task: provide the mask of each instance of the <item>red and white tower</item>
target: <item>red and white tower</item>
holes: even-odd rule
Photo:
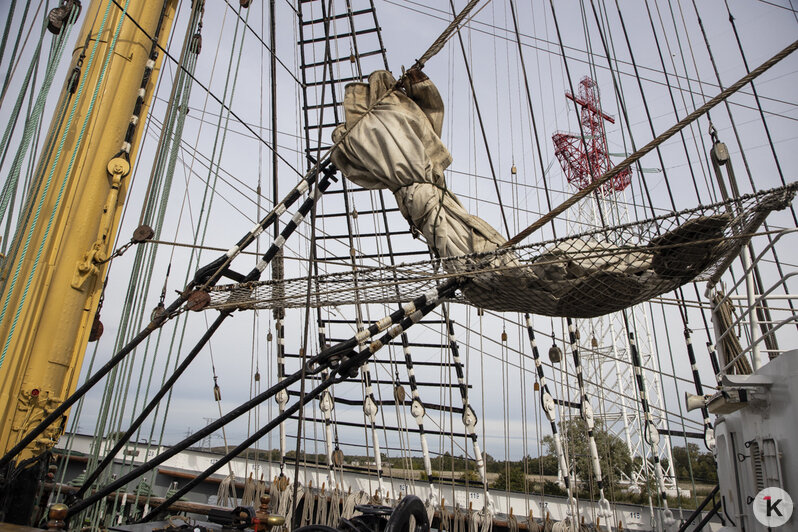
[[[622,313],[615,313],[587,320],[577,320],[586,388],[589,397],[598,398],[596,416],[604,422],[605,428],[624,439],[632,456],[647,458],[628,480],[632,488],[643,489],[649,476],[653,478],[651,451],[641,431],[643,414],[636,399],[635,371],[631,364],[626,325]],[[580,191],[614,166],[610,160],[604,121],[614,124],[614,118],[602,111],[597,83],[589,77],[584,77],[579,83],[578,96],[566,91],[566,97],[580,106],[581,134],[559,132],[553,135],[555,154],[563,169],[566,180]],[[654,421],[661,433],[666,435],[657,450],[661,464],[665,464],[666,489],[672,494],[677,494],[667,419],[662,414],[663,396],[658,377],[659,365],[648,308],[643,303],[627,313],[637,337],[638,350],[643,364],[642,376],[647,384],[648,400],[654,411]],[[577,234],[606,225],[620,225],[631,221],[625,190],[631,182],[631,169],[626,169],[598,189],[600,195],[593,201],[579,202],[567,219],[568,234]]]
[[[580,121],[584,137],[584,143],[578,134],[559,132],[553,135],[556,156],[560,162],[569,183],[581,190],[613,167],[609,158],[604,121],[614,124],[614,119],[601,110],[599,92],[596,82],[589,77],[585,77],[579,82],[578,97],[567,91],[565,96],[580,105]],[[598,190],[605,195],[623,190],[631,183],[631,170],[627,168]]]

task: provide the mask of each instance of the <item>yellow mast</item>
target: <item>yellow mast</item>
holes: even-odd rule
[[[66,81],[59,106],[66,101],[67,116],[62,122],[52,124],[47,138],[55,140],[55,148],[40,159],[37,171],[50,186],[41,186],[31,202],[31,216],[20,235],[19,251],[4,262],[1,274],[6,281],[0,300],[0,309],[5,308],[0,327],[0,455],[5,454],[15,443],[74,391],[102,291],[108,257],[112,252],[133,165],[143,128],[138,125],[127,147],[124,140],[137,102],[156,33],[160,44],[166,43],[175,15],[176,0],[128,2],[128,18],[112,0],[95,0],[79,15],[85,20],[73,54],[71,69],[82,62],[81,87],[70,99]],[[63,430],[65,423],[55,423],[20,454],[17,460],[35,456],[54,445]],[[159,51],[143,95],[143,100],[137,121],[144,124],[164,55]],[[129,163],[123,151],[126,147],[129,151]]]

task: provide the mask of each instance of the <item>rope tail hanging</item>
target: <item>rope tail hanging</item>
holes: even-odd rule
[[[486,495],[486,506],[490,508],[493,504],[492,498],[488,492],[488,481],[485,468],[484,458],[478,442],[478,436],[476,430],[476,426],[478,419],[473,409],[470,404],[468,396],[468,388],[465,379],[464,366],[460,357],[459,346],[456,339],[453,322],[450,318],[447,306],[442,307],[444,319],[446,323],[450,351],[452,356],[458,381],[458,386],[463,406],[462,422],[472,443],[475,458],[477,467]]]
[[[676,522],[672,512],[669,508],[662,469],[659,456],[659,443],[660,435],[652,416],[649,404],[648,393],[641,359],[634,333],[630,328],[628,317],[624,311],[623,316],[628,336],[628,341],[641,407],[644,417],[644,438],[650,449],[658,492],[661,500],[663,522],[667,528]]]
[[[535,335],[530,316],[527,312],[525,316],[526,327],[540,385],[541,403],[544,413],[550,424],[555,446],[555,450],[557,457],[559,470],[562,476],[568,499],[568,510],[569,514],[575,517],[576,513],[576,501],[573,496],[570,480],[570,470],[566,455],[563,448],[562,440],[557,427],[558,407],[550,391],[544,375],[543,368],[538,348],[536,342]]]
[[[592,193],[670,138],[756,78],[795,51],[798,47],[798,39],[746,75],[681,120],[640,149],[632,154],[594,181],[543,216],[527,228],[506,242],[502,247],[510,247],[520,242],[554,219],[588,195]]]
[[[594,433],[595,423],[594,412],[585,389],[582,366],[580,356],[575,322],[571,318],[567,318],[569,337],[578,385],[580,402],[580,416],[586,424],[589,443],[589,448],[593,471],[599,492],[599,499],[598,503],[600,515],[605,518],[607,526],[612,515],[609,501],[605,498],[602,472]]]

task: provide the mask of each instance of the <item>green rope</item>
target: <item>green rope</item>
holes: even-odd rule
[[[54,170],[60,153],[59,149],[42,196],[35,212],[34,218],[21,255],[17,259],[17,265],[4,301],[2,311],[0,311],[0,323],[1,325],[6,315],[11,296],[16,285],[22,265],[24,261],[45,199],[47,195]],[[54,60],[48,71],[48,75],[45,80],[45,86],[40,93],[37,105],[43,108],[46,95],[55,73],[55,68],[64,50],[70,31],[73,26],[78,14],[78,10],[74,9],[67,23],[57,38],[56,52],[51,56]],[[33,276],[38,265],[54,214],[52,212],[45,236],[40,246],[33,268],[25,286],[20,302],[0,356],[0,368],[3,363],[12,339],[22,308],[27,296]],[[23,137],[23,142],[28,142],[33,132],[32,127]],[[66,130],[61,143],[62,148],[66,135]]]
[[[11,53],[8,67],[3,84],[2,91],[0,91],[0,104],[2,103],[10,82],[12,73],[15,65],[13,58],[17,57],[20,42],[31,3],[32,2],[25,2],[25,7],[20,25],[20,30],[17,35],[13,49]],[[7,24],[12,23],[14,7],[12,6],[11,12],[8,19]],[[3,51],[0,51],[0,62],[2,61]],[[41,7],[41,2],[35,16],[38,14]],[[31,31],[33,27],[33,23],[31,24]],[[6,46],[4,41],[3,48]]]
[[[167,361],[164,370],[164,375],[162,379],[162,384],[165,379],[168,369],[169,360],[174,352],[179,354],[185,339],[188,319],[184,317],[178,340],[178,326],[176,323],[170,342]],[[233,83],[230,89],[230,99],[232,101],[238,75],[238,70],[242,54],[243,43],[245,32],[242,28],[241,44],[238,53],[238,61],[235,73],[232,77],[231,75],[234,56],[232,52],[228,66],[228,71],[227,80],[233,79]],[[210,177],[206,182],[206,186],[205,193],[203,197],[203,209],[201,209],[194,238],[194,242],[204,242],[205,236],[205,230],[200,237],[199,227],[202,222],[202,216],[205,211],[204,204],[210,184]],[[200,258],[200,254],[194,255],[194,249],[192,251],[184,283],[187,283],[193,271],[191,264],[194,258],[199,263]],[[167,419],[166,414],[162,419],[159,437],[159,442],[163,441]],[[205,219],[205,228],[207,228],[213,195],[216,187],[212,187],[211,202],[208,203],[207,211],[208,215]],[[168,413],[173,390],[170,390],[167,396],[166,404],[164,406],[164,411]],[[237,38],[239,31],[238,19],[237,21],[233,39]],[[219,159],[225,142],[225,136],[223,136],[221,142],[221,147],[219,150]],[[154,419],[157,418],[160,408],[159,404],[153,415]],[[155,423],[153,423],[150,434],[151,437],[154,432],[155,428]],[[176,357],[174,364],[175,368],[179,363],[179,357]],[[161,342],[160,330],[159,335],[156,341],[156,345]],[[216,148],[217,145],[215,141],[214,148],[214,154],[211,159],[215,158]],[[223,98],[226,98],[228,88],[226,85]],[[222,116],[220,114],[219,127],[221,127]],[[154,471],[151,477],[151,483],[155,473]],[[217,177],[218,175],[218,164],[217,162]]]
[[[13,133],[32,78],[38,64],[45,32],[45,28],[43,27],[38,44],[31,59],[31,63],[23,80],[18,96],[11,114],[12,118],[7,125],[0,143],[0,167],[2,167],[8,150],[10,140]],[[17,181],[19,174],[19,169],[17,163],[21,151],[24,155],[33,132],[30,122],[26,122],[22,139],[10,173],[0,193],[0,221],[4,218],[7,206],[12,196],[12,192],[16,191]],[[51,55],[48,61],[45,77],[42,88],[36,101],[35,112],[44,106],[42,99],[46,97],[55,73],[55,68],[52,67],[54,60],[60,60],[60,57],[56,58]],[[14,168],[17,170],[15,175]]]
[[[10,33],[10,28],[14,14],[16,5],[16,0],[12,0],[10,6],[7,20],[2,39],[0,43],[0,63],[1,65],[8,37]],[[28,7],[28,3],[26,1],[26,8]],[[22,28],[20,28],[20,35],[22,31]]]
[[[21,308],[24,302],[50,230],[56,212],[62,198],[66,183],[74,165],[76,157],[101,86],[105,75],[119,35],[124,17],[120,17],[96,85],[73,152],[67,170],[64,175],[55,205],[52,211],[30,275],[13,323],[10,333],[0,360],[1,364],[7,350],[12,335],[14,331]],[[45,185],[45,189],[36,211],[33,225],[26,241],[23,256],[32,237],[32,232],[36,224],[62,151],[66,136],[69,131],[90,70],[100,41],[98,38],[94,44],[73,105],[52,166]],[[104,30],[112,2],[108,2],[98,33],[100,36]],[[0,319],[1,323],[8,301],[6,300]],[[15,282],[22,261],[20,260],[14,278]]]
[[[187,108],[191,78],[186,72],[193,73],[196,66],[196,55],[189,46],[201,13],[196,4],[188,27],[180,63],[187,67],[178,71],[156,153],[152,175],[145,199],[141,222],[153,225],[156,235],[161,233],[174,165],[165,170],[166,162],[170,157],[170,146],[176,158],[186,115],[179,110]],[[153,380],[156,362],[162,357],[150,357],[153,347],[149,338],[144,347],[144,357],[140,363],[134,361],[135,354],[120,370],[109,378],[101,403],[107,414],[97,421],[95,447],[108,430],[122,431],[123,413],[130,412],[130,422],[134,420],[141,395],[148,396]],[[141,325],[146,313],[146,297],[150,291],[155,258],[158,250],[157,246],[137,247],[131,272],[116,341],[117,347],[126,341],[134,324]],[[137,386],[132,408],[126,408],[135,364],[140,366],[138,383],[147,382],[146,386]],[[162,381],[166,379],[172,353],[170,349],[165,365]],[[112,471],[106,469],[98,480],[100,484],[106,481]],[[92,515],[92,522],[96,525],[101,519],[102,511]],[[121,467],[125,469],[134,465],[124,457]],[[91,458],[88,467],[93,468],[100,458],[95,456]],[[161,329],[154,343],[156,352],[163,332]],[[143,429],[139,427],[134,438],[138,440]],[[111,514],[115,514],[119,501],[115,501]],[[155,207],[160,204],[162,209],[154,214]],[[119,380],[126,382],[124,386],[116,386]],[[149,376],[144,378],[149,361]],[[153,216],[157,221],[153,223]]]
[[[179,353],[185,339],[186,329],[188,320],[185,318],[181,327],[176,326],[173,332],[168,352],[168,358],[171,358],[172,354],[176,352]],[[203,206],[200,212],[200,218],[198,221],[198,228],[195,233],[194,240],[195,244],[199,241],[204,241],[204,231],[200,232],[199,226],[202,222],[203,213],[206,211],[205,207],[205,203],[210,185],[210,179],[207,179],[205,193],[203,197]],[[191,264],[196,260],[198,262],[200,258],[199,254],[195,255],[195,251],[192,249],[189,265],[186,271],[186,284],[192,272]],[[234,56],[231,54],[228,70],[227,81],[231,80],[232,67]],[[166,416],[164,416],[160,430],[160,436],[159,441],[162,441],[165,430]],[[218,132],[217,138],[214,144],[214,150],[211,158],[215,160],[218,143]],[[168,412],[172,392],[170,391],[168,395],[166,404],[164,408]],[[235,77],[232,88],[230,91],[231,100],[235,89]],[[222,115],[220,115],[219,122],[217,130],[222,128]],[[226,99],[229,87],[226,83],[224,98]],[[240,63],[242,44],[239,48],[239,66]],[[155,343],[160,343],[161,338],[160,331],[158,337]],[[238,35],[239,29],[237,24],[234,35]],[[175,366],[179,363],[179,359],[175,358]],[[164,369],[166,373],[168,370],[168,359],[167,364]],[[155,429],[155,423],[151,429],[151,435]],[[158,416],[158,410],[155,410],[154,417]],[[220,144],[224,145],[224,135]],[[207,209],[209,212],[211,206],[209,202]],[[178,340],[178,327],[181,331]],[[205,228],[207,228],[207,217],[206,219]],[[164,375],[162,382],[166,379]],[[149,345],[145,348],[149,349]]]
[[[27,280],[0,357],[0,368],[4,360],[15,332],[19,318],[51,230],[55,215],[58,210],[68,178],[71,172],[100,88],[104,78],[111,55],[117,41],[123,19],[121,16],[103,65],[79,134],[67,169],[62,179],[54,207],[51,212],[30,273]],[[86,69],[82,77],[64,132],[62,136],[39,202],[36,209],[33,221],[22,250],[22,255],[18,260],[17,265],[0,314],[0,324],[2,324],[23,263],[46,198],[69,131],[100,41],[96,40],[94,44]],[[111,2],[108,1],[99,34],[103,31],[111,6]],[[77,16],[77,10],[74,9],[67,26],[71,28]],[[61,33],[66,33],[63,28]]]
[[[207,198],[207,211],[210,212],[215,196],[221,162],[222,154],[224,150],[230,118],[230,113],[220,113],[217,125],[217,134],[215,138],[209,168],[209,173],[207,183],[200,210],[200,218],[205,210],[206,200]],[[244,30],[241,36],[235,70],[235,74],[232,78],[233,82],[231,87],[229,86],[233,64],[234,48],[231,51],[230,59],[222,98],[223,102],[226,99],[229,87],[230,93],[230,100],[232,104],[235,93],[245,37],[246,32]],[[204,242],[210,217],[207,215],[202,231],[201,241]],[[240,17],[236,19],[234,35],[238,35]],[[245,28],[248,21],[250,10],[248,10],[244,21]],[[218,148],[218,159],[216,163],[216,170],[212,169],[214,165],[213,161],[216,157]],[[221,145],[219,145],[219,130],[223,130],[221,141]],[[208,198],[208,185],[211,191],[210,198]],[[223,116],[225,117],[224,125],[222,128],[222,120]],[[201,254],[201,250],[197,255],[198,262]],[[198,243],[195,235],[194,244]],[[213,177],[213,184],[211,185],[211,177]]]
[[[52,156],[56,139],[56,132],[51,128],[50,134],[46,137],[44,145],[37,155],[31,155],[29,162],[29,167],[20,201],[21,207],[17,220],[13,219],[13,205],[6,215],[6,226],[3,238],[3,247],[6,257],[6,261],[12,261],[7,257],[16,257],[20,246],[24,229],[28,224],[33,213],[33,204],[43,183],[43,176],[45,169],[36,167],[37,160],[47,160]],[[63,99],[63,103],[56,114],[54,124],[63,124],[69,102]],[[0,293],[4,293],[9,278],[5,277],[0,281]],[[14,237],[9,239],[10,228],[15,221]],[[32,142],[33,146],[38,146],[38,133]],[[5,248],[7,243],[9,247],[6,252]],[[17,194],[11,194],[13,198]]]
[[[149,194],[145,210],[151,213],[155,206],[161,205],[154,226],[155,235],[161,234],[166,205],[171,186],[169,171],[163,172],[164,161],[168,160],[171,154],[179,150],[185,114],[179,112],[188,102],[187,91],[183,91],[187,77],[182,70],[176,82],[178,89],[174,102],[180,102],[173,110],[166,121],[174,126],[174,134],[170,133],[171,128],[162,130],[162,146],[156,164],[158,174],[166,174],[163,184],[154,186],[151,191],[160,190],[158,194]],[[146,313],[145,297],[149,294],[158,246],[148,246],[137,249],[134,267],[135,275],[131,275],[131,281],[128,292],[130,305],[126,304],[125,308],[136,309],[135,313],[126,311],[124,318],[125,327],[118,336],[118,342],[125,342],[132,323],[140,326]],[[145,386],[137,386],[132,408],[129,409],[131,424],[137,413],[137,409],[143,392],[144,398],[148,397],[154,379],[157,357],[152,357]],[[118,431],[122,430],[122,413],[129,410],[125,408],[131,380],[129,371],[124,393],[120,394],[111,401],[115,410],[111,425],[115,424]],[[148,339],[144,347],[144,357],[141,362],[138,383],[144,383],[148,359],[152,351],[157,352],[164,331],[160,329],[155,340]],[[165,381],[173,351],[170,349],[166,359],[162,381]],[[188,71],[193,72],[197,60],[190,58],[186,63]],[[125,458],[121,467],[128,469],[134,465],[131,459],[129,464]],[[139,427],[135,436],[136,441],[140,438],[143,427]],[[171,152],[165,150],[171,140]],[[150,430],[150,442],[154,429],[154,423]],[[111,474],[110,469],[104,476]]]

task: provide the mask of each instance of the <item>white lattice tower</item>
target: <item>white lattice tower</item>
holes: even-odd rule
[[[584,376],[587,390],[598,418],[602,419],[607,430],[625,441],[633,458],[637,456],[643,458],[643,465],[632,473],[630,480],[633,486],[644,485],[647,478],[653,478],[653,472],[642,469],[651,466],[651,449],[643,438],[643,419],[629,349],[627,332],[622,312],[590,319],[577,320]],[[663,405],[656,350],[647,303],[626,310],[629,325],[636,338],[653,417],[659,430],[668,431],[667,421],[661,413]],[[625,190],[606,196],[596,196],[580,203],[568,221],[568,234],[580,233],[603,225],[611,226],[630,222]],[[667,464],[663,471],[667,489],[676,488],[670,438],[663,434],[658,447],[660,463]]]
[[[616,313],[592,319],[576,321],[585,386],[597,416],[603,420],[607,430],[622,437],[632,456],[643,458],[640,470],[632,473],[631,483],[636,486],[653,476],[647,469],[653,453],[657,453],[661,464],[667,464],[667,470],[663,471],[667,489],[675,486],[670,440],[667,434],[654,446],[648,444],[643,437],[643,415],[629,348],[628,332],[635,333],[649,405],[657,429],[667,431],[667,420],[661,415],[663,403],[654,341],[646,304],[626,310],[626,320],[623,313]],[[611,168],[605,126],[605,121],[614,125],[614,119],[602,110],[598,86],[591,78],[585,77],[580,81],[578,94],[566,93],[566,97],[574,102],[579,109],[580,134],[558,132],[553,137],[555,153],[564,171],[566,190],[571,186],[581,189]],[[576,234],[605,226],[609,227],[630,222],[626,190],[631,181],[631,173],[627,170],[621,179],[599,189],[571,210],[567,223],[568,234]]]

